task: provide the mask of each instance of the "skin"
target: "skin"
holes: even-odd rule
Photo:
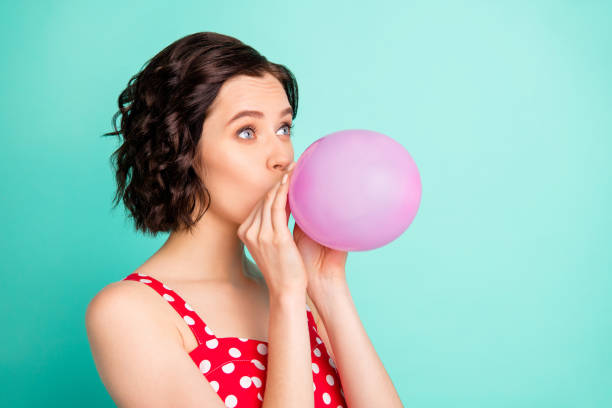
[[[290,106],[282,85],[271,74],[260,78],[238,76],[224,83],[204,123],[200,145],[204,167],[201,176],[212,196],[211,206],[197,224],[193,234],[173,232],[161,248],[135,270],[164,282],[185,298],[212,329],[217,337],[238,337],[268,341],[270,295],[265,281],[245,272],[257,272],[257,266],[245,257],[243,243],[237,235],[238,228],[258,201],[282,176],[294,160],[292,141],[285,123],[291,123],[291,114],[279,118],[279,113]],[[86,316],[88,334],[100,376],[110,393],[125,406],[169,406],[180,402],[180,406],[202,406],[211,400],[222,406],[211,387],[202,387],[201,373],[184,353],[192,351],[197,345],[196,339],[180,316],[146,285],[131,281],[117,281],[106,286],[90,303]],[[297,243],[309,273],[307,304],[312,310],[318,329],[318,334],[338,368],[348,406],[362,408],[376,406],[403,407],[399,397],[361,322],[347,284],[344,267],[346,254],[323,247],[301,234],[298,228]],[[167,387],[168,377],[143,376],[142,368],[153,364],[161,371],[169,366],[178,374]],[[263,118],[243,118],[227,126],[227,121],[236,113],[246,109],[263,111]],[[130,358],[130,365],[115,369],[113,362],[125,358]],[[285,308],[302,309],[296,304],[277,308],[279,316],[288,313]],[[161,350],[165,358],[151,360],[148,356]],[[159,390],[154,399],[146,399],[151,388]],[[238,135],[240,129],[248,124],[257,131],[246,130]],[[158,401],[158,396],[165,396],[170,401]],[[150,334],[148,340],[142,337],[142,332]]]
[[[211,201],[209,208],[191,233],[180,231],[171,232],[165,243],[148,259],[134,271],[152,276],[166,284],[186,299],[212,329],[217,337],[239,337],[267,341],[270,301],[268,288],[256,264],[246,258],[244,244],[237,235],[238,228],[261,197],[280,180],[294,161],[294,151],[289,127],[292,123],[292,113],[279,114],[291,106],[282,85],[273,75],[267,73],[262,77],[238,76],[231,78],[224,83],[209,110],[204,122],[199,146],[202,169],[199,174],[210,193]],[[197,347],[197,340],[180,316],[157,299],[158,295],[137,282],[117,281],[107,286],[123,286],[150,306],[156,318],[174,328],[185,351],[189,352]],[[265,114],[262,118],[244,116],[228,124],[229,120],[243,110],[256,110]],[[307,295],[307,302],[319,326],[319,315],[314,304]],[[319,328],[321,338],[327,344],[329,353],[333,356],[324,328]],[[247,126],[252,129],[240,130]]]
[[[200,175],[210,192],[212,200],[208,211],[198,223],[193,234],[182,232],[172,232],[166,242],[149,260],[157,266],[173,266],[167,274],[160,272],[160,276],[176,280],[204,281],[238,289],[252,287],[252,280],[243,273],[244,245],[237,235],[237,230],[255,204],[280,179],[294,159],[294,152],[289,127],[282,124],[292,122],[291,114],[285,114],[279,117],[279,112],[291,107],[280,81],[268,74],[263,78],[241,76],[232,78],[224,83],[205,120],[199,146],[202,156],[204,168]],[[228,120],[242,110],[257,110],[264,113],[264,118],[243,117],[227,125]],[[243,126],[250,126],[258,131],[246,130],[238,133]]]
[[[244,244],[237,235],[238,227],[246,218],[255,204],[280,179],[294,160],[294,152],[290,133],[291,113],[278,114],[291,107],[281,83],[269,73],[261,78],[246,76],[233,77],[223,84],[204,122],[199,147],[202,159],[202,170],[199,174],[210,192],[211,200],[210,206],[191,234],[186,232],[172,232],[163,246],[139,268],[139,272],[148,274],[164,282],[192,301],[193,306],[213,329],[218,338],[236,336],[267,340],[267,318],[269,311],[269,293],[265,281],[257,276],[258,266],[246,258]],[[197,343],[193,334],[180,319],[173,319],[188,351],[195,348]],[[245,110],[257,110],[264,114],[263,118],[244,116],[228,124],[233,115]],[[252,129],[240,130],[248,125]]]

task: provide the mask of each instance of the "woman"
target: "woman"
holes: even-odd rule
[[[288,225],[287,191],[294,160],[291,131],[297,110],[298,90],[294,75],[283,65],[271,63],[254,49],[232,37],[206,31],[180,38],[151,59],[119,96],[119,111],[113,118],[114,131],[105,135],[123,135],[123,142],[113,155],[118,187],[114,205],[122,199],[138,230],[154,235],[160,232],[170,232],[165,244],[131,274],[106,286],[89,303],[86,314],[86,327],[96,368],[113,401],[120,407],[344,407],[403,406],[360,321],[346,284],[344,267],[347,253],[324,247],[307,237],[296,224],[292,238]],[[256,263],[249,262],[244,253],[245,244]],[[114,123],[121,114],[120,130]]]

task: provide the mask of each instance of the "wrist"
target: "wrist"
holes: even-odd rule
[[[337,310],[339,305],[351,298],[350,291],[346,282],[347,281],[334,280],[336,281],[328,281],[319,283],[317,286],[309,286],[307,291],[308,295],[314,304],[322,321],[326,321],[330,318],[330,314]]]
[[[274,302],[283,306],[288,305],[292,305],[298,303],[302,304],[306,302],[306,285],[298,286],[300,285],[289,288],[287,288],[270,290],[269,294],[270,302]]]
[[[336,296],[348,289],[347,281],[345,279],[336,277],[328,277],[324,278],[314,279],[308,282],[307,292],[309,297],[314,301],[324,301],[329,298]]]

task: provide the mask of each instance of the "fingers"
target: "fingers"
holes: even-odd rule
[[[295,164],[293,162],[286,174],[287,176],[285,183],[280,185],[277,192],[273,205],[272,212],[272,222],[275,233],[288,233],[288,222],[289,212],[287,206],[287,197],[288,189]]]
[[[240,227],[239,230],[239,235],[248,233],[249,239],[254,240],[263,237],[272,237],[276,231],[283,231],[287,230],[289,215],[290,213],[287,202],[287,194],[289,182],[292,171],[296,164],[294,161],[288,168],[286,173],[288,177],[285,183],[277,182],[256,205]]]
[[[246,233],[251,231],[251,227],[256,217],[260,213],[260,209],[262,205],[262,200],[259,200],[257,204],[253,207],[250,213],[240,226],[238,230],[238,236],[244,235],[246,238]],[[251,234],[249,232],[249,237]]]
[[[277,195],[278,190],[281,185],[279,180],[273,188],[268,191],[266,195],[265,200],[261,208],[261,212],[259,218],[261,223],[259,233],[259,238],[271,238],[274,234],[275,230],[273,229],[270,212],[274,202]]]

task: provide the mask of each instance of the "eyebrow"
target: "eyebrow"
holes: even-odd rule
[[[250,116],[259,118],[263,118],[264,114],[263,113],[259,111],[250,110],[246,110],[238,113],[231,118],[227,123],[228,126],[231,122],[232,122],[244,116]],[[280,113],[279,117],[283,118],[282,117],[290,113],[293,117],[293,111],[292,107],[289,107],[280,112]]]

